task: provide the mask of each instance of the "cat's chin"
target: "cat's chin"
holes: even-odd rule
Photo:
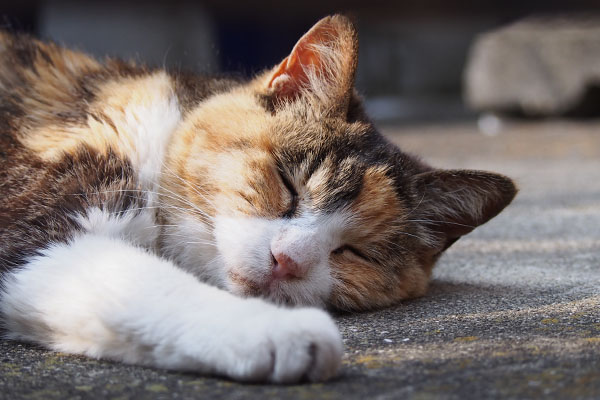
[[[270,289],[270,283],[269,279],[264,282],[257,282],[246,277],[238,273],[229,271],[228,276],[228,287],[229,291],[239,296],[246,297],[263,297],[268,296]]]
[[[257,282],[238,273],[230,272],[228,275],[228,281],[227,290],[238,296],[246,298],[257,297],[262,298],[276,304],[291,306],[313,306],[322,308],[324,305],[322,300],[316,296],[304,296],[294,295],[294,291],[290,288],[295,282],[283,281],[271,278],[266,279],[262,282]],[[297,285],[302,285],[298,281]]]

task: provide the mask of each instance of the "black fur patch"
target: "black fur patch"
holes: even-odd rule
[[[175,84],[175,91],[180,105],[185,112],[189,111],[199,104],[203,100],[212,95],[224,92],[233,88],[241,84],[243,80],[232,77],[211,77],[199,75],[181,71],[169,72]]]
[[[24,150],[20,154],[0,161],[1,192],[0,197],[0,271],[21,265],[28,259],[52,243],[67,241],[81,228],[75,219],[76,215],[85,215],[91,206],[117,214],[128,209],[137,209],[144,206],[144,198],[138,189],[136,179],[130,164],[110,151],[107,155],[101,155],[89,148],[83,146],[73,155],[65,155],[60,161],[53,163],[44,163]]]

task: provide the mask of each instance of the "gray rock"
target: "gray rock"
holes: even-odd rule
[[[581,112],[593,115],[600,115],[600,102],[596,96],[600,87],[600,15],[595,16],[541,17],[526,19],[494,31],[483,34],[476,39],[471,49],[465,73],[465,93],[467,104],[478,111],[515,111],[534,116],[550,116]]]

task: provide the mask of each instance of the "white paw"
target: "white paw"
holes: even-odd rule
[[[302,381],[324,381],[334,376],[339,368],[343,351],[342,341],[337,327],[329,315],[319,309],[281,309],[269,307],[260,314],[248,319],[254,321],[240,337],[243,341],[236,348],[235,354],[230,354],[232,363],[228,366],[226,374],[235,379],[246,381],[267,381],[277,383],[290,383]]]

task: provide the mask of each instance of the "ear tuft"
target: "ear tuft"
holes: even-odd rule
[[[322,19],[314,26],[297,42],[292,51],[269,75],[267,82],[267,92],[274,97],[276,101],[287,101],[296,99],[303,96],[309,96],[322,103],[327,107],[339,110],[347,109],[352,91],[357,62],[358,44],[356,30],[348,18],[340,15],[335,15]]]
[[[416,211],[433,234],[445,240],[442,246],[446,247],[478,226],[492,219],[509,204],[517,193],[517,189],[514,183],[508,178],[498,174],[480,171],[464,170],[435,170],[416,175],[417,190],[422,199]]]

